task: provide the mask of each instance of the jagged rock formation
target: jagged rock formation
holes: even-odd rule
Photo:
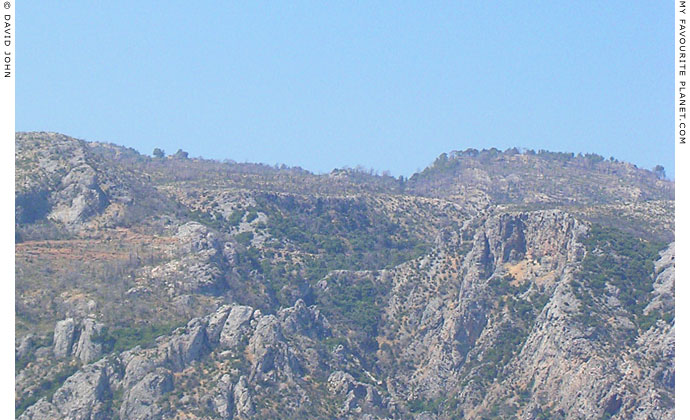
[[[317,308],[307,306],[300,299],[293,307],[284,309],[275,315],[262,315],[260,311],[241,305],[225,305],[206,317],[192,319],[185,327],[177,329],[169,336],[159,339],[154,347],[145,349],[137,347],[114,357],[107,357],[82,367],[59,387],[49,402],[43,399],[27,409],[19,419],[41,418],[45,412],[58,413],[65,418],[96,419],[113,417],[112,401],[114,392],[120,394],[119,418],[146,419],[160,417],[164,411],[160,404],[161,399],[175,390],[178,373],[183,374],[205,357],[210,358],[221,364],[240,358],[249,363],[249,376],[239,375],[236,369],[220,376],[215,387],[215,397],[207,401],[193,401],[197,404],[206,404],[221,418],[250,418],[254,413],[252,397],[261,387],[270,388],[286,385],[300,392],[304,384],[303,377],[309,372],[316,374],[325,361],[309,347],[293,347],[297,344],[311,343],[330,334],[329,324]],[[74,331],[74,321],[70,319],[58,323],[57,331],[64,332]]]
[[[105,325],[89,318],[85,319],[79,323],[72,318],[68,318],[57,323],[55,327],[53,338],[53,352],[56,358],[76,357],[84,363],[88,363],[94,360],[100,356],[103,348],[103,345],[95,340],[104,332]]]
[[[177,247],[170,251],[180,257],[152,270],[152,277],[167,285],[171,294],[192,293],[210,293],[217,294],[222,292],[227,287],[224,283],[224,273],[230,271],[233,258],[232,244],[222,244],[208,228],[197,222],[189,222],[179,227],[176,237],[177,241]]]
[[[628,164],[563,154],[469,151],[448,155],[409,181],[345,170],[318,177],[301,170],[180,158],[149,158],[116,146],[82,142],[55,134],[27,133],[17,135],[18,193],[16,394],[19,419],[316,418],[398,419],[467,418],[569,419],[592,418],[635,419],[674,418],[675,292],[672,184]]]

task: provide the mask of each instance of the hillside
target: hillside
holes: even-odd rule
[[[183,153],[165,157],[150,157],[117,145],[83,141],[54,133],[16,133],[16,415],[22,419],[72,419],[418,418],[621,419],[674,418],[674,183],[633,165],[593,155],[507,150],[470,150],[443,154],[425,170],[406,179],[345,168],[321,176],[302,169],[189,158]]]

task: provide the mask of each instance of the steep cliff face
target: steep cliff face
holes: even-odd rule
[[[589,234],[587,226],[561,211],[498,215],[487,218],[473,234],[461,233],[473,244],[465,256],[443,247],[420,262],[416,270],[402,266],[393,275],[393,287],[385,313],[386,349],[412,363],[406,366],[381,365],[380,372],[397,372],[389,384],[389,391],[403,401],[425,401],[442,416],[544,418],[597,418],[617,415],[621,418],[673,418],[673,325],[671,313],[655,317],[652,325],[642,324],[630,308],[609,300],[586,307],[573,291],[573,280],[579,275],[588,248],[580,241]],[[650,297],[643,298],[645,315],[661,306],[672,312],[673,245],[658,255],[655,281],[650,271],[648,282],[655,285]],[[601,315],[603,323],[583,322],[583,309]],[[445,401],[440,410],[432,402]],[[446,395],[456,395],[449,405]],[[654,391],[640,394],[641,389]]]
[[[558,296],[558,290],[584,252],[577,238],[586,232],[586,227],[559,210],[533,213],[501,214],[475,221],[476,229],[468,226],[457,235],[457,242],[449,241],[415,265],[399,267],[392,275],[394,285],[385,310],[385,320],[391,325],[385,325],[387,348],[393,354],[400,352],[411,362],[408,369],[398,370],[392,388],[403,402],[423,399],[432,401],[447,394],[450,388],[457,397],[453,403],[456,414],[468,414],[480,408],[482,399],[494,386],[494,380],[508,376],[510,362],[517,357],[526,340],[540,328],[538,318]],[[381,366],[381,370],[390,370],[390,366]]]
[[[527,210],[514,202],[541,183],[491,172],[491,161],[464,166],[484,182],[458,182],[448,194],[410,192],[431,179],[446,179],[434,170],[412,183],[346,171],[318,176],[298,171],[227,165],[199,160],[152,159],[118,148],[35,132],[18,136],[18,199],[17,292],[16,400],[19,419],[152,419],[185,418],[222,419],[277,418],[449,419],[462,418],[574,419],[591,418],[635,419],[674,418],[674,281],[674,244],[662,241],[673,234],[667,183],[621,163],[592,169],[579,161],[566,163],[591,177],[572,187],[555,182],[541,204]],[[558,201],[572,192],[592,198],[582,207]],[[626,183],[598,188],[589,181],[626,176]],[[497,161],[530,160],[513,154],[495,157]],[[33,208],[28,203],[32,193],[45,198]],[[612,198],[622,188],[639,192]],[[631,228],[643,220],[650,225],[638,231]],[[609,224],[611,211],[624,222]],[[558,166],[541,161],[543,171]],[[128,217],[114,217],[116,207]],[[530,173],[521,161],[516,168]]]

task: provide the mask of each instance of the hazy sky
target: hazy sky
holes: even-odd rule
[[[171,154],[181,147],[192,156],[294,165],[325,173],[336,167],[362,165],[409,176],[443,152],[468,148],[513,147],[599,153],[649,168],[661,163],[673,175],[673,2],[637,1],[391,2],[227,2],[119,2],[65,1],[22,2],[17,8],[17,131],[57,131],[79,138],[124,144],[149,155],[156,146]]]

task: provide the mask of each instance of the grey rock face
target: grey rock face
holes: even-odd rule
[[[381,407],[381,397],[375,387],[371,385],[357,381],[348,373],[341,371],[336,371],[331,374],[328,379],[328,389],[334,394],[344,398],[344,403],[340,410],[340,416],[361,413],[364,406],[375,407]]]
[[[120,357],[125,368],[122,383],[123,388],[129,388],[141,380],[142,380],[145,375],[154,370],[159,363],[158,357],[151,352],[141,351],[138,347],[133,350],[122,353]]]
[[[68,378],[65,382],[55,393],[52,399],[53,405],[58,408],[63,417],[78,420],[104,420],[110,417],[108,410],[107,401],[110,396],[109,382],[107,372],[103,364],[95,364],[84,368]]]
[[[146,205],[145,201],[155,201],[153,190],[142,186],[142,179],[132,171],[121,168],[115,169],[103,157],[100,153],[94,153],[94,145],[56,133],[24,133],[17,136],[16,146],[19,154],[30,156],[28,165],[20,167],[17,174],[16,211],[19,222],[30,223],[46,219],[74,232],[99,226],[116,226],[126,219],[137,197],[138,205]]]
[[[258,374],[258,379],[262,379],[265,374],[273,373],[275,376],[276,359],[283,355],[282,348],[284,341],[281,333],[278,319],[272,315],[267,315],[260,318],[258,322],[254,333],[251,337],[247,349],[253,360],[252,376],[249,376],[253,381]]]
[[[247,378],[243,375],[238,381],[234,388],[234,404],[236,408],[236,414],[238,419],[248,419],[255,413],[248,385]]]
[[[68,318],[57,323],[55,328],[53,341],[54,340],[53,350],[56,358],[64,358],[72,355],[73,348],[78,332],[78,326],[73,318]]]
[[[675,243],[671,243],[667,249],[663,250],[660,254],[660,258],[655,264],[655,270],[656,276],[654,284],[653,298],[644,310],[646,314],[656,310],[673,310],[675,303]]]
[[[223,329],[227,319],[231,311],[232,307],[228,305],[224,305],[215,312],[208,317],[207,325],[206,330],[206,335],[209,342],[213,345],[217,345],[220,339],[221,335]]]
[[[32,351],[36,344],[36,337],[32,334],[27,334],[21,341],[15,350],[15,359],[21,359],[27,357],[31,351]]]
[[[354,378],[351,374],[341,371],[336,371],[331,374],[328,379],[328,387],[331,392],[340,394],[344,394],[348,392],[350,388],[351,384],[355,382]]]
[[[198,359],[201,355],[205,348],[207,343],[205,325],[200,319],[194,319],[187,324],[186,331],[180,334],[174,335],[170,340],[166,350],[167,351],[166,358],[173,370],[181,370],[192,361]]]
[[[219,338],[221,346],[229,349],[236,348],[240,343],[242,337],[249,332],[250,328],[249,322],[252,318],[254,311],[254,309],[248,306],[233,306],[224,324]]]
[[[25,412],[22,419],[40,419],[55,413],[69,413],[76,418],[106,418],[109,395],[122,394],[120,418],[156,419],[176,416],[169,393],[180,393],[182,408],[202,407],[211,418],[256,418],[272,403],[289,413],[313,403],[314,395],[327,395],[339,401],[332,414],[340,418],[479,418],[504,403],[516,406],[513,418],[530,419],[551,415],[569,419],[610,417],[624,419],[673,418],[672,397],[675,385],[674,323],[661,318],[648,331],[640,332],[633,343],[615,347],[605,335],[638,335],[637,324],[615,312],[604,333],[579,321],[581,303],[572,286],[585,251],[581,239],[588,227],[560,211],[489,215],[470,232],[450,232],[430,255],[381,272],[341,272],[343,280],[361,276],[390,288],[382,305],[377,351],[369,366],[352,351],[352,341],[336,335],[342,341],[329,348],[325,339],[339,333],[340,324],[331,324],[316,306],[308,307],[303,300],[267,316],[247,305],[225,305],[158,340],[152,348],[136,348],[83,367],[60,388],[52,402],[41,400]],[[55,332],[57,353],[82,356],[90,346],[86,338],[98,335],[96,322],[67,320],[61,321]],[[672,308],[674,292],[673,245],[659,255],[654,276],[654,289],[645,312]],[[434,401],[453,394],[453,411]],[[323,294],[338,280],[333,272],[323,281]],[[324,372],[332,372],[325,383],[311,380]],[[204,392],[195,393],[196,385],[188,379],[197,377]],[[487,360],[497,371],[487,380]],[[512,347],[496,356],[509,343]],[[509,278],[511,286],[499,282]]]
[[[250,381],[276,381],[280,379],[292,383],[302,370],[300,363],[288,344],[283,332],[283,326],[277,317],[273,315],[264,315],[258,321],[254,333],[250,339],[246,350],[252,361],[251,373],[249,377]]]
[[[298,299],[292,307],[282,309],[278,314],[283,331],[287,334],[300,334],[315,337],[323,337],[327,335],[330,328],[328,321],[318,309],[314,308],[308,308],[302,299]]]
[[[221,419],[225,420],[232,419],[234,412],[234,399],[233,386],[230,375],[224,374],[218,382],[216,389],[217,393],[213,399],[213,404],[215,408],[215,411]]]
[[[160,418],[161,409],[156,403],[160,397],[173,390],[173,378],[170,372],[164,369],[160,369],[156,371],[149,373],[125,393],[120,411],[120,417],[128,419],[137,420],[153,419]]]
[[[111,418],[106,401],[111,398],[115,389],[122,393],[120,417],[130,419],[157,419],[163,415],[164,408],[159,405],[160,398],[174,389],[173,372],[182,372],[209,352],[234,344],[248,343],[248,354],[255,361],[252,371],[256,381],[291,376],[300,369],[296,357],[289,351],[280,320],[274,315],[262,316],[259,311],[247,306],[226,305],[205,317],[192,319],[187,325],[158,340],[155,347],[147,349],[136,348],[122,353],[114,358],[105,358],[95,363],[87,364],[68,379],[56,392],[52,402],[44,401],[24,412],[25,418],[40,418],[44,413],[57,412],[78,419],[92,419]],[[250,418],[254,413],[250,381],[243,375],[234,386],[230,375],[224,375],[218,381],[215,394],[203,400],[204,405],[210,407],[222,418]],[[61,322],[56,326],[59,354],[71,355],[88,360],[100,352],[92,339],[102,332],[103,326],[90,318],[81,323],[69,319]],[[294,308],[289,308],[281,317],[292,331],[306,331],[315,320],[324,319],[318,311],[308,309],[301,303]],[[252,327],[253,316],[259,317]],[[290,316],[302,312],[299,318]]]
[[[82,323],[82,328],[74,353],[75,357],[79,358],[84,363],[88,363],[95,360],[101,356],[103,349],[102,343],[96,340],[104,333],[105,325],[92,319],[85,319]]]
[[[188,222],[178,228],[178,232],[175,236],[178,241],[178,247],[171,251],[177,258],[152,270],[153,277],[169,285],[172,294],[191,293],[220,294],[226,287],[222,273],[229,270],[230,263],[225,257],[223,251],[224,246],[206,226],[196,222]]]
[[[268,352],[270,348],[275,346],[280,342],[284,341],[280,328],[280,324],[277,318],[273,315],[267,315],[261,317],[258,321],[255,331],[249,342],[248,351],[260,358]]]
[[[588,228],[562,211],[541,211],[527,213],[504,214],[488,218],[475,233],[471,250],[463,257],[458,288],[444,297],[435,293],[433,279],[449,272],[442,262],[455,258],[452,250],[441,250],[422,261],[420,266],[428,276],[416,281],[411,293],[407,278],[395,272],[386,319],[408,319],[409,327],[398,330],[395,338],[403,343],[403,358],[416,361],[414,369],[398,374],[388,390],[399,398],[412,399],[421,390],[427,398],[457,390],[457,399],[466,417],[478,416],[509,399],[516,389],[531,397],[525,408],[515,418],[535,418],[545,404],[551,404],[552,413],[561,412],[565,418],[595,418],[619,413],[617,418],[672,418],[672,410],[664,412],[662,401],[671,394],[651,396],[647,402],[633,402],[641,387],[666,392],[649,378],[673,378],[673,370],[666,361],[673,360],[673,341],[668,334],[673,329],[661,321],[638,339],[633,347],[615,346],[607,340],[596,336],[595,328],[585,328],[578,319],[580,303],[573,293],[571,283],[585,253],[585,249],[580,240]],[[470,381],[459,382],[458,378],[472,376],[493,348],[506,348],[505,333],[523,322],[504,311],[496,311],[499,298],[492,289],[493,280],[508,275],[521,288],[512,299],[542,295],[548,301],[525,328],[525,337],[508,361],[498,365],[501,379],[485,389]],[[663,307],[673,301],[671,251],[664,251],[658,263],[651,307]],[[612,322],[606,334],[635,335],[637,327],[624,316]],[[649,350],[645,356],[628,354],[633,349],[639,349],[642,341]],[[635,380],[638,384],[637,392],[632,390]]]
[[[178,228],[178,231],[176,236],[180,241],[180,248],[187,253],[198,253],[207,251],[218,247],[218,242],[214,234],[205,226],[197,222],[188,222]]]
[[[54,337],[53,350],[55,357],[62,358],[77,357],[84,363],[88,363],[95,360],[101,356],[103,349],[102,343],[98,341],[99,336],[104,332],[105,328],[104,324],[98,322],[93,319],[88,318],[81,321],[76,321],[73,317],[57,322],[54,332]]]
[[[31,406],[23,413],[19,416],[18,420],[36,420],[59,419],[62,415],[58,409],[51,403],[46,400],[46,398],[42,398]]]
[[[62,189],[54,196],[57,202],[49,216],[51,219],[67,225],[83,222],[89,217],[99,213],[107,206],[108,202],[106,195],[99,186],[96,172],[90,165],[84,164],[73,168],[62,180]]]

